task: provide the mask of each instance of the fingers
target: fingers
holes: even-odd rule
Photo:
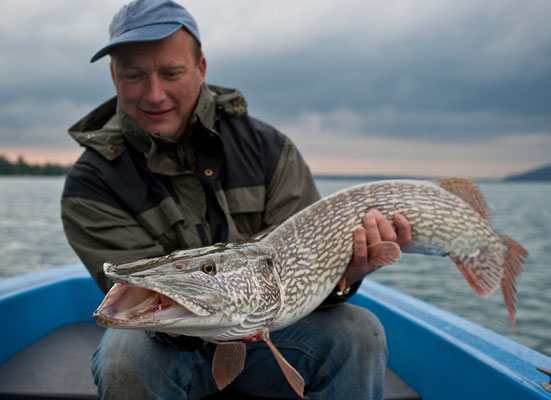
[[[365,235],[368,245],[378,242],[382,240],[379,230],[376,215],[376,210],[372,210],[364,215],[363,220],[363,225],[365,229]]]
[[[354,229],[354,245],[353,256],[349,263],[348,268],[341,286],[348,287],[359,281],[361,281],[365,275],[377,269],[378,267],[368,262],[368,253],[366,235],[366,229],[361,226]]]
[[[367,248],[366,235],[366,230],[362,226],[355,228],[354,235],[354,243],[353,262],[358,265],[367,263],[368,252]]]
[[[381,241],[388,241],[397,242],[397,234],[392,225],[380,211],[376,209],[370,209],[365,215],[363,220],[366,231],[367,244],[369,245]]]
[[[394,224],[396,228],[397,233],[397,237],[396,241],[399,246],[403,246],[411,242],[412,238],[411,227],[409,222],[404,216],[400,214],[396,214],[393,219]]]

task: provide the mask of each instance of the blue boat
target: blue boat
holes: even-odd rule
[[[551,399],[551,394],[548,390],[550,377],[543,372],[551,370],[551,358],[464,319],[414,298],[366,279],[361,288],[351,301],[374,312],[385,326],[389,351],[389,359],[385,389],[386,399],[538,399]],[[0,280],[0,314],[2,321],[0,332],[0,398],[62,399],[67,398],[93,399],[97,398],[89,367],[91,357],[104,329],[94,324],[91,314],[104,297],[81,263],[10,278]],[[215,399],[237,399],[223,393]]]

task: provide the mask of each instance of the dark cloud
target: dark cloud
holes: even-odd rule
[[[365,132],[378,132],[396,135],[421,134],[428,136],[460,133],[473,136],[484,134],[495,135],[520,132],[533,133],[549,132],[551,127],[551,70],[541,69],[541,63],[551,64],[551,53],[538,64],[529,61],[504,75],[497,64],[495,74],[479,78],[476,65],[466,74],[469,64],[478,64],[476,49],[464,49],[459,56],[456,51],[433,52],[421,43],[408,51],[409,42],[400,47],[389,49],[377,55],[361,54],[361,48],[350,54],[343,52],[338,43],[319,42],[297,53],[283,53],[243,60],[214,59],[210,64],[209,77],[214,81],[236,85],[245,92],[255,110],[274,121],[312,111],[323,113],[338,109],[345,109],[370,115],[379,110],[392,110],[391,120],[383,115],[366,123]],[[512,53],[503,62],[514,63],[519,55]],[[461,121],[461,114],[467,119],[480,114],[476,120]]]
[[[324,121],[326,127],[342,134],[416,137],[441,141],[471,140],[508,134],[551,134],[551,32],[545,28],[551,5],[541,1],[465,1],[452,6],[429,0],[422,2],[402,2],[400,7],[377,1],[363,3],[344,1],[338,6],[297,1],[292,9],[310,18],[295,18],[283,8],[266,3],[237,1],[236,8],[250,11],[246,18],[220,7],[226,3],[189,1],[191,10],[196,10],[208,61],[208,80],[213,83],[242,89],[254,114],[276,125],[298,120],[305,114],[330,115]],[[68,144],[69,140],[63,132],[74,122],[114,93],[105,59],[94,65],[88,64],[89,56],[107,40],[107,26],[112,14],[123,2],[98,2],[97,8],[89,3],[67,2],[56,11],[40,2],[33,3],[37,11],[29,18],[15,0],[9,3],[20,11],[15,17],[2,19],[0,50],[4,55],[0,63],[0,144]],[[32,31],[21,27],[34,26]]]

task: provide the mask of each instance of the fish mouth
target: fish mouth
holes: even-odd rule
[[[164,292],[116,282],[92,316],[99,325],[110,328],[131,328],[141,329],[145,327],[158,328],[168,328],[176,323],[180,324],[184,320],[191,322],[216,314],[221,302],[214,296],[203,295],[199,297],[185,296],[168,292]]]

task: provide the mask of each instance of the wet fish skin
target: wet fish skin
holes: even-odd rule
[[[224,345],[224,359],[242,359],[233,355],[243,351],[243,346],[232,348],[227,343],[234,341],[266,340],[296,392],[302,394],[300,377],[286,362],[269,341],[269,332],[286,327],[313,311],[334,288],[344,273],[353,251],[353,233],[368,209],[377,208],[390,220],[399,212],[411,222],[412,240],[402,251],[434,255],[450,256],[473,289],[481,296],[488,297],[500,284],[513,327],[516,304],[515,278],[521,271],[526,251],[514,241],[494,231],[488,223],[490,213],[483,197],[474,183],[463,179],[448,179],[435,182],[408,180],[379,181],[348,188],[325,198],[296,214],[265,235],[250,242],[216,246],[200,249],[179,251],[165,257],[125,264],[105,264],[105,274],[115,281],[149,289],[171,298],[179,305],[139,318],[124,319],[124,309],[119,307],[125,285],[116,287],[112,296],[108,295],[95,314],[96,321],[105,326],[119,328],[146,329],[196,336]],[[217,382],[229,382],[240,373],[239,367],[223,366],[216,371]],[[381,265],[398,258],[385,248]],[[370,250],[370,257],[377,253],[385,245],[379,245]],[[214,274],[205,269],[205,265],[215,266]]]
[[[148,318],[124,318],[124,313],[117,312],[115,307],[109,307],[109,293],[93,315],[99,324],[107,327],[127,329],[144,329],[190,336],[198,336],[211,341],[220,340],[224,341],[256,334],[265,324],[263,314],[268,320],[280,307],[280,290],[274,277],[274,266],[265,250],[254,243],[221,244],[205,248],[179,251],[166,256],[122,264],[105,263],[104,267],[106,275],[116,283],[115,292],[127,287],[132,288],[144,288],[171,298],[189,312],[167,318],[166,313],[156,312]],[[205,264],[215,266],[215,272],[211,274],[203,272]]]
[[[403,252],[448,256],[452,258],[471,286],[480,295],[487,298],[502,282],[510,246],[517,250],[511,256],[519,259],[511,268],[515,272],[507,274],[504,296],[513,327],[516,302],[514,287],[514,277],[520,272],[526,251],[506,237],[494,231],[488,223],[490,215],[487,204],[474,182],[464,179],[449,179],[440,181],[398,180],[373,182],[346,189],[323,199],[289,219],[266,238],[266,248],[271,246],[284,290],[285,313],[272,324],[271,329],[276,329],[300,319],[305,309],[312,310],[318,305],[314,300],[316,293],[329,293],[342,273],[352,253],[354,228],[361,224],[362,217],[368,209],[376,208],[390,220],[398,213],[404,215],[410,223],[412,231],[412,239],[409,245],[402,248]],[[327,279],[318,279],[312,284],[313,271],[325,275]]]

